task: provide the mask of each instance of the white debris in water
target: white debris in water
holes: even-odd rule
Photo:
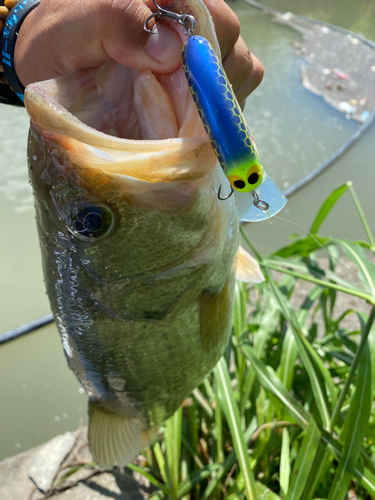
[[[286,21],[289,21],[294,18],[294,14],[290,12],[286,12],[285,14],[280,15],[280,18]]]
[[[350,103],[345,101],[341,101],[338,106],[339,110],[348,114],[352,114],[356,111],[356,107],[351,105]]]

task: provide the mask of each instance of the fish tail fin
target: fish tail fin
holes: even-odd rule
[[[89,420],[88,437],[90,450],[94,460],[102,467],[109,470],[116,466],[122,467],[131,461],[140,451],[142,447],[141,424],[139,419],[135,418],[129,418],[109,411],[104,409],[93,401],[89,401]]]

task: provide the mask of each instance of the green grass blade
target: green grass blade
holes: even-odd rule
[[[318,250],[328,242],[329,238],[316,235],[314,238],[311,236],[304,237],[299,239],[277,251],[274,255],[279,256],[285,258],[294,257],[292,256],[306,257],[317,250]]]
[[[186,495],[195,486],[203,481],[203,480],[212,475],[221,467],[219,464],[210,464],[199,470],[193,472],[186,481],[180,483],[177,494],[177,498],[180,498]]]
[[[280,363],[278,369],[278,375],[281,381],[287,390],[291,389],[295,373],[294,368],[294,364],[296,360],[298,355],[298,351],[294,337],[291,328],[288,328],[283,341],[281,355]]]
[[[371,230],[368,223],[359,200],[355,191],[351,183],[350,184],[350,190],[359,215],[370,243],[371,247],[371,250],[375,252],[375,242],[371,232]]]
[[[375,319],[375,307],[372,307],[370,314],[365,325],[363,326],[361,336],[361,341],[351,366],[350,371],[345,381],[345,383],[338,400],[335,406],[331,419],[331,428],[335,428],[334,427],[339,417],[341,409],[353,380],[357,367],[361,358],[362,352],[365,348]]]
[[[326,288],[343,292],[344,293],[358,297],[367,301],[371,303],[375,304],[375,300],[373,296],[367,293],[361,291],[353,286],[347,287],[330,282],[322,280],[308,274],[302,274],[286,268],[284,268],[281,266],[275,265],[268,260],[266,263],[260,263],[261,267],[271,269],[309,282],[314,283],[323,287]]]
[[[254,477],[252,472],[242,429],[239,411],[233,392],[228,368],[224,358],[221,358],[214,370],[216,383],[219,391],[222,407],[232,435],[233,445],[236,453],[240,468],[244,476],[246,497],[250,500],[256,500],[255,483]]]
[[[308,276],[313,277],[321,281],[325,278],[325,279],[329,280],[342,287],[342,291],[346,289],[347,290],[364,293],[361,289],[341,277],[334,272],[330,270],[320,268],[310,262],[306,263],[299,260],[289,261],[291,260],[278,257],[271,258],[267,257],[262,259],[262,264],[266,266],[273,266],[279,269],[282,266],[281,272],[285,272],[285,270],[292,270],[300,276]],[[323,283],[327,283],[324,280]]]
[[[352,242],[344,240],[337,240],[337,244],[339,244],[343,249],[345,253],[350,260],[355,263],[358,268],[362,284],[363,283],[366,290],[372,297],[371,303],[375,304],[375,266],[373,263],[369,262],[364,253],[363,249],[357,244],[353,244]]]
[[[174,498],[174,493],[164,484],[159,482],[152,474],[148,472],[143,468],[136,465],[132,463],[128,463],[126,467],[140,474],[149,480],[151,484],[158,488],[160,490],[171,498]]]
[[[177,494],[179,483],[180,464],[181,452],[182,419],[182,408],[180,407],[166,422],[166,428],[165,437],[167,457],[173,491]]]
[[[214,491],[217,487],[220,481],[230,470],[234,464],[236,460],[236,453],[233,449],[227,456],[221,469],[219,469],[217,473],[205,490],[200,500],[205,500],[209,499]],[[257,423],[254,417],[246,430],[244,434],[245,443],[249,443],[248,442],[253,434],[257,429]]]
[[[275,296],[280,305],[284,315],[289,324],[292,329],[301,358],[310,380],[311,388],[313,392],[316,406],[318,410],[323,423],[324,428],[329,429],[330,421],[330,416],[326,400],[325,387],[322,386],[319,375],[316,370],[316,367],[328,382],[331,377],[321,361],[318,357],[314,359],[315,363],[312,363],[309,353],[316,354],[312,348],[308,349],[309,344],[304,337],[301,331],[301,328],[295,316],[295,314],[290,304],[275,283],[270,273],[266,270],[266,274]]]
[[[322,224],[336,203],[352,184],[351,182],[347,182],[334,190],[326,199],[321,206],[310,228],[310,232],[313,234],[316,234]]]
[[[256,491],[258,498],[258,500],[281,500],[279,496],[278,495],[274,493],[263,484],[257,480],[256,485]]]
[[[186,449],[190,454],[194,460],[194,461],[199,468],[203,468],[204,466],[203,462],[201,461],[199,457],[190,444],[185,437],[185,436],[182,435],[182,441]]]
[[[280,462],[280,494],[282,498],[286,498],[288,492],[290,475],[290,452],[289,433],[288,429],[284,427],[282,431],[282,442]]]
[[[181,472],[180,474],[181,482],[187,481],[189,477],[189,459],[187,449],[184,445],[181,451]],[[190,495],[188,494],[182,497],[181,496],[181,500],[190,500]],[[183,425],[187,425],[186,421]],[[183,440],[184,436],[182,433],[182,438]]]
[[[173,488],[171,482],[171,478],[165,461],[164,456],[159,443],[160,442],[156,441],[153,449],[156,460],[163,480],[166,486],[169,491],[173,491]]]
[[[193,394],[199,404],[205,411],[211,420],[214,418],[214,413],[212,409],[208,403],[206,399],[198,388],[193,389]]]
[[[265,347],[271,336],[274,332],[280,319],[280,309],[278,305],[274,300],[272,302],[269,293],[266,299],[266,310],[263,316],[256,334],[255,346],[254,347],[257,357],[261,358]],[[249,366],[243,383],[240,399],[240,403],[241,415],[245,411],[246,405],[250,396],[255,378],[255,373],[251,365]]]
[[[222,408],[220,402],[220,400],[216,382],[214,383],[215,399],[216,404],[215,407],[215,422],[216,444],[216,463],[223,463],[225,459],[224,449],[223,428],[223,419]]]
[[[291,418],[297,422],[302,428],[306,428],[309,422],[310,417],[303,407],[285,388],[271,367],[267,367],[262,361],[257,358],[253,348],[247,345],[243,345],[242,347],[245,354],[251,362],[257,376],[259,382],[265,389],[273,394],[281,403]]]
[[[373,394],[375,386],[375,333],[373,329],[368,338],[368,345],[365,346],[359,366],[358,376],[354,395],[351,400],[350,406],[340,438],[343,443],[343,447],[341,459],[338,465],[331,489],[329,493],[328,500],[343,500],[347,492],[350,483],[354,475],[354,471],[360,454],[371,411]]]
[[[314,496],[316,490],[321,482],[325,474],[329,474],[329,470],[328,470],[331,466],[332,458],[330,454],[322,440],[321,440],[319,444],[317,453],[316,454],[315,461],[312,465],[313,473],[309,475],[306,483],[304,492],[302,500],[311,500]]]
[[[243,344],[243,349],[246,356],[250,359],[254,366],[259,382],[265,389],[273,394],[282,404],[289,415],[304,429],[308,426],[310,417],[301,404],[292,397],[279,380],[272,368],[265,366],[263,362],[257,359],[251,347]],[[375,495],[375,475],[370,472],[367,468],[358,464],[354,471],[354,475],[360,483],[370,495]],[[327,433],[323,433],[321,439],[327,447],[328,445],[328,450],[336,460],[340,460],[342,453],[342,446]]]
[[[291,389],[294,377],[294,364],[297,358],[298,351],[294,336],[290,328],[288,328],[283,341],[280,363],[278,370],[278,374],[280,379],[286,388],[289,390]],[[309,314],[311,308],[316,300],[318,300],[324,291],[321,287],[314,287],[306,297],[302,305],[297,312],[297,320],[300,325],[304,326]]]
[[[313,473],[312,466],[320,441],[321,433],[313,417],[311,417],[310,422],[308,426],[300,448],[295,462],[291,476],[290,485],[286,499],[287,500],[299,500],[304,490],[306,484],[309,478]]]

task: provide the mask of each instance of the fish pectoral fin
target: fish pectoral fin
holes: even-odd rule
[[[262,273],[259,265],[257,261],[247,252],[240,246],[238,250],[237,256],[236,267],[236,279],[248,283],[260,283],[266,281]]]
[[[106,410],[93,401],[89,401],[89,418],[88,437],[90,450],[94,460],[103,468],[109,470],[116,466],[123,467],[133,459],[140,451],[142,447],[141,430],[141,424],[139,419],[135,418],[129,418]]]
[[[220,291],[214,292],[207,289],[202,292],[200,299],[200,338],[204,352],[208,353],[219,345],[221,341],[221,332],[226,331],[229,325],[232,321],[231,294],[231,289],[229,281],[228,279]]]

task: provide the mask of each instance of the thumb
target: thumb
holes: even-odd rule
[[[149,69],[155,72],[166,73],[174,71],[181,63],[181,54],[182,42],[177,32],[163,25],[159,25],[156,34],[149,34],[144,31],[144,23],[151,14],[150,9],[140,0],[66,0],[44,0],[26,18],[20,29],[15,51],[15,65],[18,77],[25,86],[30,83],[60,76],[80,69],[96,67],[111,58],[124,65],[138,70]],[[155,23],[153,18],[147,25],[151,29]]]
[[[145,22],[152,13],[142,0],[119,0],[110,2],[108,15],[103,34],[103,46],[109,57],[126,66],[139,70],[148,69],[162,73],[168,73],[176,69],[181,63],[181,56],[182,42],[178,33],[171,28],[161,24],[155,25],[155,20],[151,19],[146,26],[155,30],[153,34],[148,34],[144,29]]]

